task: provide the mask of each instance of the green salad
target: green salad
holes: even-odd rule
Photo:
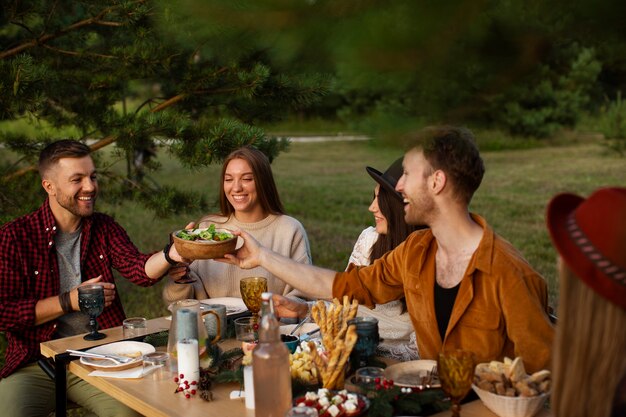
[[[234,237],[234,235],[228,232],[217,232],[215,224],[211,224],[208,228],[204,229],[187,229],[179,231],[176,235],[180,239],[192,241],[203,240],[222,241],[230,239]]]

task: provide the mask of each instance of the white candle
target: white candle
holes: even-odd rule
[[[255,409],[254,398],[253,371],[251,366],[244,366],[243,371],[244,380],[245,398],[245,407],[248,409]]]
[[[194,381],[199,382],[199,365],[198,342],[196,339],[184,339],[177,342],[178,370],[179,378],[181,373],[185,376],[181,379],[186,380],[190,384]]]

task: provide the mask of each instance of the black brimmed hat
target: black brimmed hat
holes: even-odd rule
[[[398,199],[403,200],[402,195],[395,190],[398,181],[403,174],[403,170],[402,163],[403,159],[402,157],[398,159],[383,173],[371,167],[366,167],[366,170],[374,180],[387,190],[393,195],[395,195]]]

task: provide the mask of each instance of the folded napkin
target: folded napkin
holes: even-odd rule
[[[138,379],[148,375],[164,365],[154,365],[156,366],[145,367],[139,366],[120,371],[93,371],[88,375],[93,376],[115,378],[134,379]]]

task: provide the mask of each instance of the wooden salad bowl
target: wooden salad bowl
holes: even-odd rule
[[[235,252],[237,243],[237,236],[233,236],[232,238],[220,241],[210,240],[185,240],[177,236],[180,231],[179,230],[172,233],[172,238],[175,248],[181,257],[192,260],[222,258],[226,254]],[[232,233],[228,230],[224,229],[215,229],[219,232],[223,232]]]

